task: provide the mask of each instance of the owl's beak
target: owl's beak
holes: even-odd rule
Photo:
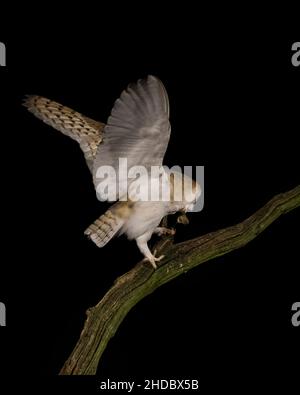
[[[183,213],[178,216],[177,219],[177,223],[180,223],[185,225],[189,224],[189,220],[186,215],[184,211]]]

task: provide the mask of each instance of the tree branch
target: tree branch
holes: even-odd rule
[[[146,296],[162,285],[202,263],[223,255],[241,247],[245,245],[256,237],[281,215],[286,213],[300,206],[300,185],[294,189],[276,196],[251,216],[239,224],[187,241],[177,244],[173,244],[172,238],[162,239],[155,248],[167,256],[161,261],[157,270],[153,270],[148,263],[140,262],[131,270],[117,279],[113,285],[96,306],[87,310],[87,317],[80,338],[71,354],[60,371],[60,375],[82,375],[95,374],[100,359],[111,337],[113,337],[119,326],[131,308]]]

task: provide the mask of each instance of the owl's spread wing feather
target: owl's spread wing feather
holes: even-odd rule
[[[157,78],[149,75],[147,78],[129,86],[116,101],[104,129],[103,142],[98,148],[93,168],[93,176],[95,186],[98,194],[97,187],[100,181],[97,175],[97,170],[102,166],[110,166],[115,169],[117,177],[119,191],[126,191],[127,184],[129,184],[129,180],[122,179],[118,174],[119,164],[119,158],[126,158],[128,169],[134,166],[143,166],[148,169],[152,166],[161,166],[166,151],[170,136],[169,109],[169,103],[167,93],[161,81]],[[101,200],[105,200],[105,196],[97,195]],[[117,197],[118,199],[122,196],[121,192]]]
[[[93,120],[71,109],[56,102],[40,96],[36,96],[27,96],[24,101],[24,106],[38,118],[69,137],[78,142],[83,152],[88,165],[91,171],[94,158],[95,158],[98,146],[102,140],[102,132],[105,125],[104,124]]]

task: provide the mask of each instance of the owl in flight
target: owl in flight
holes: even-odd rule
[[[113,190],[118,191],[115,195],[115,203],[102,215],[86,229],[85,234],[99,247],[103,247],[116,235],[125,234],[130,240],[135,239],[138,247],[143,256],[156,268],[156,262],[161,260],[163,256],[157,257],[151,253],[147,243],[153,234],[173,234],[174,230],[159,226],[161,221],[164,216],[178,212],[185,213],[192,210],[201,193],[200,184],[190,179],[192,187],[183,196],[180,200],[175,198],[174,191],[177,187],[182,190],[182,178],[176,172],[170,173],[165,172],[162,164],[169,140],[171,130],[169,120],[169,102],[167,93],[161,81],[152,75],[128,86],[116,101],[106,124],[95,121],[67,107],[40,96],[27,96],[24,103],[28,110],[47,124],[67,135],[79,143],[91,172],[99,200],[113,200],[99,188],[101,180],[98,176],[98,169],[104,166],[110,166],[114,169],[117,176],[107,180],[108,184],[117,181],[118,185]],[[128,168],[135,166],[142,166],[148,170],[154,165],[163,170],[157,177],[163,177],[170,192],[169,199],[143,200],[128,198],[123,198],[133,184],[132,180],[120,173],[119,158],[126,158]],[[147,187],[150,181],[146,181]]]

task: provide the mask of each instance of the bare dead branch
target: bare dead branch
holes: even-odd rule
[[[95,374],[100,359],[110,339],[115,333],[130,309],[146,296],[150,294],[159,287],[169,281],[199,265],[210,260],[228,253],[245,245],[255,238],[280,216],[300,206],[300,185],[293,190],[277,195],[251,216],[239,224],[178,244],[173,244],[172,238],[167,238],[160,241],[156,247],[158,251],[166,255],[165,259],[161,261],[157,270],[153,270],[151,266],[144,262],[139,262],[132,270],[118,278],[112,286],[96,306],[90,308],[87,312],[87,317],[79,339],[74,349],[59,373],[63,375],[82,375]]]

